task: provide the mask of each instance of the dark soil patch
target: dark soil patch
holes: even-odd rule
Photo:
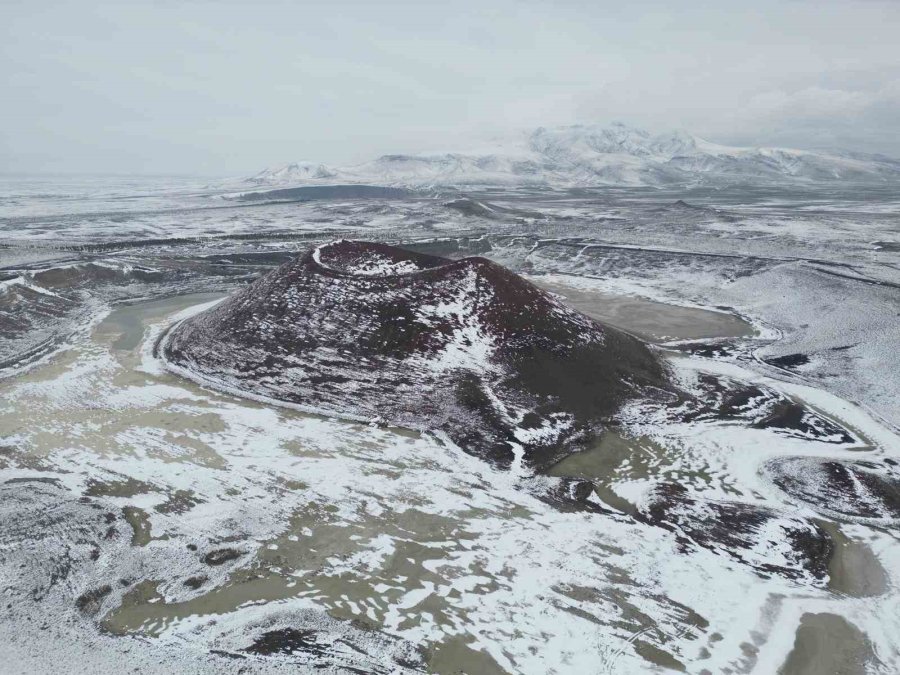
[[[155,510],[160,513],[165,514],[183,514],[204,501],[194,495],[193,491],[183,490],[177,490],[169,494],[165,502],[156,506]]]
[[[263,634],[255,640],[253,644],[243,650],[248,653],[259,655],[292,654],[299,652],[319,656],[324,656],[328,653],[326,646],[316,642],[316,630],[300,630],[292,628],[269,631]]]
[[[218,566],[236,559],[244,555],[244,552],[230,548],[224,548],[208,552],[202,559],[205,564],[212,566]]]
[[[809,356],[801,353],[797,353],[788,355],[766,359],[765,362],[776,367],[786,369],[792,369],[809,363]]]
[[[132,497],[138,494],[144,494],[153,491],[153,485],[129,477],[121,480],[103,481],[92,479],[88,479],[84,496],[97,497],[105,496],[116,497]]]
[[[77,609],[84,614],[89,615],[95,615],[99,610],[104,598],[111,593],[112,589],[110,585],[105,585],[89,591],[83,594],[76,599],[75,604]]]
[[[184,580],[183,585],[194,590],[199,589],[209,579],[205,576],[196,576]]]

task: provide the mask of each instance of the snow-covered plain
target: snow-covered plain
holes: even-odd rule
[[[762,468],[774,459],[792,457],[879,461],[900,459],[900,214],[895,190],[879,186],[862,188],[484,189],[463,194],[445,188],[402,199],[334,199],[244,205],[222,197],[223,188],[163,181],[139,187],[118,207],[106,181],[60,182],[30,179],[29,188],[5,195],[0,226],[0,322],[6,378],[0,381],[2,579],[6,600],[0,622],[8,668],[51,673],[62,661],[81,671],[107,671],[124,663],[143,672],[281,671],[326,666],[334,671],[511,673],[664,671],[769,673],[798,660],[797,629],[827,615],[842,617],[864,672],[894,673],[900,668],[900,554],[895,523],[840,519],[782,493]],[[547,283],[738,314],[756,327],[754,334],[720,340],[674,340],[661,346],[686,387],[702,372],[761,385],[805,403],[853,432],[853,443],[837,444],[724,422],[679,421],[653,409],[631,409],[620,432],[624,455],[600,451],[579,459],[598,482],[596,500],[608,513],[565,512],[539,498],[551,479],[495,470],[438,437],[327,419],[206,390],[166,372],[151,354],[157,336],[184,310],[213,301],[299,251],[340,236],[399,243],[444,256],[482,255]],[[650,507],[656,487],[674,483],[689,491],[682,518],[699,518],[732,501],[780,513],[751,535],[753,545],[742,562],[720,549],[633,516]],[[792,521],[821,523],[840,544],[827,578],[759,573],[765,563],[792,565],[782,534]],[[291,653],[262,653],[266,634],[304,644]]]

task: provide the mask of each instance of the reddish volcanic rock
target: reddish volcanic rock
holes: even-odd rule
[[[468,452],[516,469],[544,468],[596,434],[625,402],[667,386],[665,371],[656,357],[641,341],[582,315],[498,264],[476,257],[456,261],[373,243],[343,241],[322,246],[274,270],[213,308],[177,324],[160,346],[171,369],[207,384],[324,413],[443,432]]]

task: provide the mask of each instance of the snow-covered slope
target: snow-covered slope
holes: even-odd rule
[[[291,184],[310,180],[331,178],[336,175],[334,171],[325,165],[311,162],[298,162],[279,167],[268,168],[249,178],[245,182],[265,185],[274,184]]]
[[[522,185],[587,186],[598,185],[653,186],[689,183],[746,183],[846,181],[900,182],[900,161],[879,155],[862,155],[858,153],[825,153],[777,148],[732,147],[714,144],[683,132],[675,132],[657,135],[621,124],[608,126],[586,125],[538,129],[501,145],[464,152],[445,152],[429,154],[390,154],[362,164],[336,169],[308,163],[266,170],[248,180],[257,184],[280,185],[341,181],[417,187],[439,185]]]

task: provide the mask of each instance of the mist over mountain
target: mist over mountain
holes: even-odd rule
[[[682,131],[656,134],[619,123],[611,125],[580,125],[537,129],[507,142],[468,151],[383,155],[371,161],[347,167],[331,167],[315,162],[301,162],[264,170],[245,181],[260,185],[295,185],[307,183],[365,183],[419,187],[435,185],[541,185],[561,187],[576,186],[665,186],[685,184],[775,183],[864,182],[900,182],[900,161],[883,155],[869,155],[857,152],[818,152],[785,148],[755,147],[734,147],[712,143]]]

